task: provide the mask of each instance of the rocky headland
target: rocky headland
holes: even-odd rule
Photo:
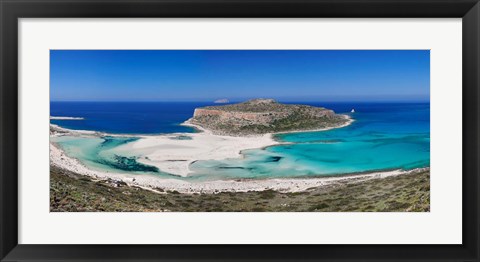
[[[333,128],[341,127],[348,124],[351,120],[348,116],[336,114],[334,111],[326,108],[295,104],[283,104],[271,99],[255,99],[240,103],[217,106],[209,106],[195,109],[193,117],[186,121],[186,124],[191,124],[210,131],[216,135],[241,136],[261,135],[270,133],[317,130],[323,130]]]

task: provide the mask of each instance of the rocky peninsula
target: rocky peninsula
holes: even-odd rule
[[[262,135],[270,133],[274,133],[315,130],[323,130],[341,127],[349,124],[351,120],[348,116],[336,114],[334,111],[326,108],[295,104],[283,104],[271,99],[253,99],[242,103],[214,106],[209,106],[195,109],[193,117],[186,121],[186,124],[190,124],[208,130],[216,135],[237,136],[243,136]]]

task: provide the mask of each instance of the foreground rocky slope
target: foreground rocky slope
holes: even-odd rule
[[[285,193],[269,190],[254,192],[229,192],[214,194],[184,194],[174,191],[170,191],[160,194],[137,187],[132,187],[121,182],[109,180],[95,180],[51,165],[50,182],[50,212],[160,212],[164,211],[183,212],[229,212],[250,211],[259,212],[263,211],[276,212],[292,211],[301,212],[376,212],[428,212],[430,208],[430,171],[413,171],[407,174],[364,181],[345,181],[323,187],[313,187],[303,192]]]
[[[284,104],[279,103],[272,99],[254,99],[242,103],[218,106],[211,106],[195,109],[194,116],[186,122],[196,125],[211,131],[215,134],[222,135],[240,136],[257,135],[268,133],[296,131],[314,130],[339,127],[348,123],[350,119],[343,115],[338,115],[332,110],[323,108],[304,105]]]

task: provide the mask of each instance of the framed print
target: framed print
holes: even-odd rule
[[[291,260],[346,261],[367,260],[406,261],[419,260],[478,261],[478,123],[479,6],[477,1],[303,1],[143,1],[2,1],[1,148],[1,261],[38,260]]]

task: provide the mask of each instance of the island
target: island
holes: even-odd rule
[[[222,104],[229,103],[229,100],[225,98],[223,99],[219,99],[214,101],[214,103],[218,104]]]
[[[274,133],[317,130],[323,130],[341,127],[349,124],[352,120],[346,115],[337,114],[332,110],[321,107],[316,107],[307,105],[293,104],[283,104],[271,99],[253,99],[245,102],[234,104],[215,106],[209,106],[195,109],[192,117],[184,123],[199,127],[203,130],[207,130],[216,135],[237,136],[243,136],[262,135],[270,133]]]

